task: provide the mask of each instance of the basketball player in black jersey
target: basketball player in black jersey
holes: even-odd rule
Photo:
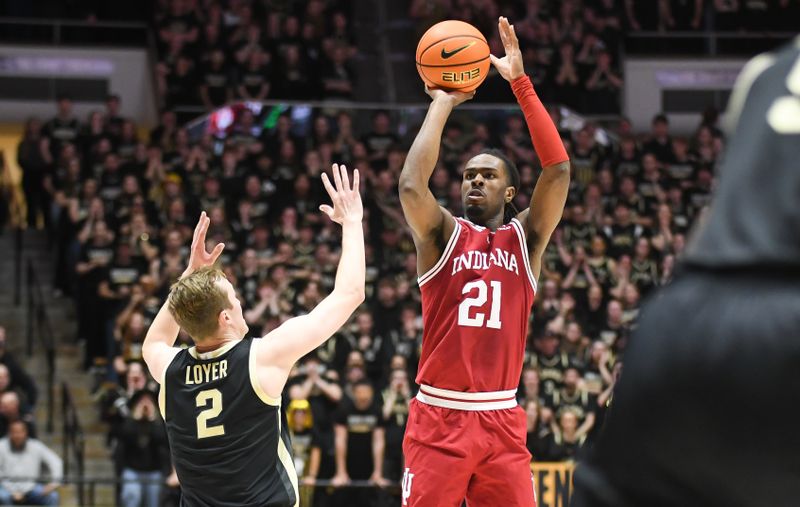
[[[358,171],[354,171],[352,187],[345,167],[333,165],[334,187],[323,173],[323,183],[333,202],[333,206],[321,206],[321,210],[343,227],[342,251],[333,291],[309,314],[291,319],[261,339],[243,340],[248,328],[233,287],[214,263],[225,246],[220,243],[208,254],[204,238],[210,222],[204,211],[195,230],[188,268],[172,287],[168,298],[148,331],[143,348],[144,358],[152,374],[161,384],[159,405],[166,424],[174,464],[182,489],[182,507],[287,507],[299,505],[297,478],[292,461],[288,434],[281,422],[280,401],[283,388],[293,364],[321,344],[343,325],[364,299],[365,259]],[[180,326],[192,336],[196,346],[184,350],[173,348]]]
[[[612,401],[606,424],[591,455],[576,468],[573,507],[685,506],[724,507],[784,507],[800,505],[800,432],[798,426],[800,391],[800,147],[800,36],[779,52],[756,57],[742,70],[728,104],[727,123],[734,128],[719,175],[719,183],[711,208],[689,246],[676,279],[647,304],[625,356],[625,366]]]

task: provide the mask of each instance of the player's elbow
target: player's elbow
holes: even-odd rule
[[[400,176],[398,186],[400,197],[412,199],[419,197],[425,186],[418,178],[410,174],[407,168],[404,168]]]
[[[365,301],[365,290],[363,284],[339,288],[335,289],[337,299],[352,312]]]
[[[568,160],[559,162],[547,167],[548,174],[552,174],[560,178],[565,178],[569,179],[571,169],[570,162],[571,161]]]

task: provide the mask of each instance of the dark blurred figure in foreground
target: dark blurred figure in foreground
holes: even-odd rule
[[[722,167],[715,200],[684,257],[682,267],[672,283],[646,305],[625,357],[625,368],[613,398],[605,427],[591,455],[576,470],[573,507],[600,506],[795,506],[800,495],[800,468],[795,454],[800,447],[800,433],[796,432],[797,408],[786,401],[800,398],[799,362],[800,296],[800,171],[797,163],[800,147],[800,37],[776,53],[756,57],[743,69],[729,102],[728,120],[735,129]]]

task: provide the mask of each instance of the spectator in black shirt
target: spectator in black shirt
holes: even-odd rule
[[[373,168],[377,170],[386,165],[389,148],[398,142],[398,138],[391,130],[391,120],[388,112],[384,111],[378,111],[374,113],[372,120],[372,130],[361,139],[368,152],[371,162],[378,164]]]
[[[695,175],[695,161],[693,155],[690,153],[688,141],[682,137],[674,137],[672,144],[672,157],[666,167],[669,184],[683,188],[689,185],[691,180]]]
[[[564,371],[563,387],[553,395],[553,403],[556,408],[556,419],[560,421],[562,414],[566,411],[572,411],[576,418],[579,425],[576,431],[581,435],[586,435],[591,430],[595,423],[595,416],[594,411],[596,404],[596,396],[589,393],[579,385],[581,381],[580,373],[576,367],[571,366]]]
[[[386,443],[385,460],[383,470],[385,479],[395,482],[399,482],[403,475],[402,463],[403,463],[402,445],[408,414],[409,404],[413,396],[410,386],[408,372],[404,369],[393,369],[389,375],[389,382],[382,394],[382,413],[386,426]]]
[[[50,197],[44,186],[49,172],[48,167],[53,160],[49,147],[49,140],[42,136],[42,124],[37,118],[31,118],[26,122],[24,135],[18,146],[17,155],[17,162],[22,171],[22,187],[24,192],[27,211],[27,223],[29,228],[35,228],[40,212],[46,226],[50,221]]]
[[[105,346],[103,324],[97,317],[97,310],[101,303],[98,288],[104,277],[106,267],[110,264],[114,255],[113,243],[114,233],[108,227],[102,216],[102,201],[96,199],[91,207],[89,217],[78,237],[81,244],[81,250],[75,270],[78,275],[78,333],[79,337],[86,340],[86,346],[84,362],[84,368],[91,366],[92,360],[97,357],[105,357]]]
[[[626,334],[627,329],[623,321],[623,307],[619,300],[610,300],[607,305],[607,316],[605,324],[599,332],[596,338],[603,341],[609,347],[614,348],[618,340]]]
[[[590,247],[592,238],[596,235],[596,229],[594,224],[590,222],[582,206],[576,205],[571,208],[570,216],[570,220],[563,228],[563,241],[572,247],[581,246],[587,249]]]
[[[334,98],[347,99],[352,97],[353,89],[353,72],[347,60],[348,56],[345,47],[341,45],[337,45],[331,50],[330,59],[326,64],[321,76],[323,87],[323,94],[324,98]]]
[[[106,112],[103,119],[104,120],[105,130],[114,137],[117,138],[121,137],[123,124],[126,120],[120,115],[121,100],[120,96],[115,94],[106,96]]]
[[[204,106],[210,110],[221,106],[233,99],[233,84],[230,73],[226,67],[225,54],[219,49],[212,51],[210,61],[201,78],[201,82],[199,90],[201,100]]]
[[[100,399],[100,416],[103,421],[110,424],[112,433],[109,433],[109,442],[113,436],[113,431],[121,425],[130,416],[131,401],[134,395],[147,387],[147,374],[143,363],[139,361],[132,361],[128,365],[125,377],[125,384],[122,386],[117,383],[108,385],[110,386],[102,392]]]
[[[566,40],[560,45],[559,52],[559,60],[555,67],[555,91],[556,99],[568,106],[574,108],[580,106],[581,98],[581,82],[574,56],[574,47],[572,43]]]
[[[611,67],[611,56],[607,51],[603,51],[598,54],[596,65],[585,84],[588,91],[587,98],[587,110],[594,113],[601,114],[614,114],[618,112],[620,108],[619,103],[619,97],[623,82],[621,78]]]
[[[626,137],[620,140],[619,151],[612,161],[611,166],[618,178],[624,176],[630,176],[637,179],[641,171],[641,155],[639,152],[635,138],[631,137]]]
[[[522,376],[520,393],[523,395],[517,400],[522,407],[527,407],[529,402],[533,402],[537,403],[537,417],[541,422],[542,425],[548,425],[552,420],[553,411],[552,396],[544,394],[541,389],[539,369],[527,365],[523,370]]]
[[[170,11],[162,20],[159,27],[159,38],[162,43],[167,45],[177,41],[191,44],[197,40],[199,33],[199,23],[197,17],[193,11],[190,3],[179,0],[174,0],[169,3],[170,7]]]
[[[391,279],[387,278],[382,278],[378,283],[375,301],[371,308],[372,315],[380,315],[380,318],[374,324],[374,333],[383,336],[388,336],[391,330],[400,328],[401,324],[400,318],[401,306],[397,300],[397,291],[395,285]]]
[[[553,459],[551,456],[554,443],[553,436],[547,425],[540,417],[540,412],[542,408],[539,401],[531,399],[526,401],[523,406],[525,408],[527,425],[526,446],[531,455],[533,462],[546,462]]]
[[[620,202],[615,206],[614,215],[614,221],[611,225],[604,227],[604,233],[610,245],[610,254],[616,258],[624,254],[632,254],[636,240],[644,234],[644,229],[639,225],[632,222],[631,211],[629,207],[626,203]]]
[[[244,37],[236,44],[232,50],[236,63],[243,64],[248,61],[255,55],[263,55],[266,50],[262,42],[261,29],[259,25],[254,23],[249,25],[246,29]]]
[[[606,255],[606,243],[602,236],[596,235],[591,238],[590,252],[587,256],[586,263],[589,267],[592,273],[595,282],[602,288],[608,289],[612,283],[615,265],[614,261]]]
[[[268,54],[261,52],[251,52],[245,62],[245,66],[240,72],[238,79],[237,94],[242,99],[259,101],[265,99],[269,94],[271,86],[270,79],[270,69],[266,64],[269,59]]]
[[[352,480],[369,480],[378,485],[385,485],[386,481],[383,477],[383,465],[385,449],[385,422],[379,406],[375,401],[373,387],[367,380],[354,383],[352,399],[345,400],[336,417],[335,436],[336,462],[336,474],[332,480],[335,486],[344,486]],[[367,507],[373,506],[375,501],[373,489],[358,489],[342,491],[341,505],[357,505]]]
[[[569,408],[563,411],[558,419],[558,424],[554,425],[553,432],[554,436],[553,440],[554,444],[551,453],[551,457],[557,461],[575,461],[578,455],[579,451],[586,439],[586,434],[582,433],[578,431],[578,419],[574,411]]]
[[[576,184],[582,189],[596,178],[599,171],[605,167],[605,157],[602,149],[597,143],[590,128],[584,127],[576,134],[576,141],[572,151],[571,160],[571,165],[574,171]]]
[[[140,507],[143,501],[144,507],[158,507],[161,484],[165,475],[164,465],[169,464],[167,439],[163,423],[157,415],[156,396],[153,392],[145,389],[134,393],[130,403],[130,417],[126,418],[111,431],[117,444],[115,458],[121,470],[122,487],[120,496],[121,504],[125,507]]]
[[[649,240],[646,238],[639,238],[636,244],[634,257],[631,260],[631,267],[630,282],[636,286],[642,295],[646,295],[650,290],[658,284],[658,269],[656,263],[651,256],[651,249]]]
[[[57,115],[47,122],[44,126],[42,134],[50,139],[50,149],[51,155],[55,160],[60,157],[62,146],[67,143],[73,143],[77,141],[80,130],[80,123],[72,114],[73,103],[69,97],[63,95],[58,98],[57,105]]]
[[[163,98],[168,107],[172,107],[180,105],[193,105],[198,103],[198,97],[196,84],[197,78],[191,60],[185,55],[178,56],[178,58],[172,70],[161,67],[158,73],[161,92]]]
[[[645,153],[651,153],[655,155],[659,162],[664,163],[668,163],[673,159],[672,146],[672,139],[669,134],[669,122],[666,116],[662,113],[655,116],[652,121],[652,130],[650,140],[644,144],[643,149]]]
[[[302,100],[316,98],[316,89],[317,83],[311,79],[311,75],[307,63],[303,60],[299,47],[293,44],[286,47],[282,55],[282,64],[280,68],[280,78],[276,82],[276,86],[280,87],[276,92],[277,96],[288,99]]]

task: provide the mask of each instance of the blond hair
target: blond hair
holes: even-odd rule
[[[220,312],[233,307],[226,292],[218,282],[227,278],[218,267],[204,267],[181,279],[172,285],[168,299],[168,309],[179,325],[196,341],[201,341],[213,336],[219,329],[218,317]]]

